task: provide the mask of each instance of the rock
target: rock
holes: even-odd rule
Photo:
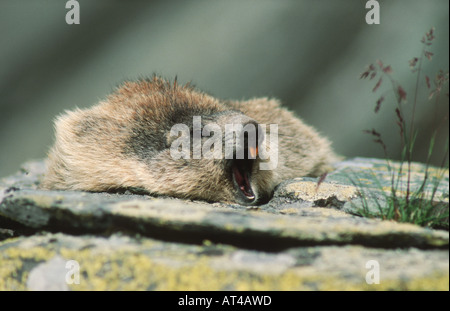
[[[316,178],[299,178],[285,181],[278,186],[272,200],[267,204],[257,207],[202,202],[135,194],[90,193],[75,191],[44,191],[38,189],[39,181],[46,168],[42,161],[28,162],[20,172],[0,181],[0,239],[5,239],[0,245],[2,265],[0,269],[0,289],[80,289],[186,289],[190,288],[217,289],[448,289],[448,254],[449,236],[447,231],[429,229],[410,224],[358,217],[357,202],[361,201],[361,191],[381,198],[373,204],[382,204],[383,189],[366,181],[363,188],[354,179],[356,175],[361,185],[372,169],[387,184],[389,177],[377,159],[355,159],[339,163],[337,171],[330,173],[318,187]],[[85,280],[78,285],[61,283],[62,263],[72,259],[78,261]],[[380,265],[381,281],[380,285],[366,283],[366,262],[376,260]],[[448,184],[440,183],[436,198],[448,208]],[[143,267],[147,279],[143,280],[136,266]],[[149,281],[147,276],[155,276],[155,280]],[[42,231],[51,232],[43,236],[39,235]],[[88,268],[90,261],[95,269]]]
[[[4,198],[0,206],[0,214],[28,227],[50,231],[60,231],[68,233],[103,233],[124,230],[159,239],[197,243],[205,239],[220,243],[269,250],[283,249],[297,245],[354,244],[381,247],[412,247],[425,248],[448,247],[449,238],[447,232],[436,231],[412,225],[357,217],[340,211],[327,208],[299,207],[294,203],[279,206],[280,214],[270,213],[260,210],[253,210],[230,208],[222,205],[212,206],[206,203],[138,196],[31,190],[16,190]]]
[[[244,249],[204,241],[202,245],[171,243],[140,237],[132,237],[115,234],[108,237],[82,236],[71,236],[59,233],[16,238],[0,243],[0,290],[46,289],[101,290],[362,290],[448,290],[449,278],[449,250],[382,249],[348,245],[344,246],[324,246],[296,247],[275,253]],[[61,283],[69,272],[78,274],[79,282]],[[379,284],[371,284],[374,271],[373,262],[379,266]],[[66,269],[64,264],[70,261],[76,262],[80,270]]]
[[[275,194],[275,197],[283,197],[312,203],[311,206],[330,206],[339,207],[352,200],[353,199],[358,197],[358,191],[356,187],[346,184],[338,184],[326,182],[322,182],[319,186],[317,180],[312,178],[294,178],[296,179],[284,181],[278,188]]]
[[[14,231],[9,229],[4,229],[0,228],[0,241],[4,239],[9,238],[14,236]]]

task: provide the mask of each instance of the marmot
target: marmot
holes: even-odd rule
[[[55,120],[55,142],[48,155],[47,171],[41,184],[42,189],[79,190],[96,192],[113,191],[120,189],[143,189],[150,194],[171,196],[180,198],[253,205],[262,204],[271,198],[275,186],[285,179],[303,176],[319,176],[331,169],[331,164],[338,158],[332,150],[329,141],[284,108],[274,99],[260,98],[243,101],[222,101],[198,90],[189,84],[183,85],[154,76],[133,82],[126,82],[105,100],[90,108],[67,111]],[[244,159],[173,158],[170,153],[171,143],[177,138],[170,135],[173,124],[186,124],[192,130],[193,116],[202,116],[202,123],[213,122],[223,128],[227,123],[256,124],[278,124],[278,163],[274,170],[261,170],[259,164],[265,161],[259,157],[258,149],[252,148],[249,153],[255,157],[247,156],[247,146]],[[258,126],[258,140],[264,135]],[[200,137],[203,142],[208,137]]]

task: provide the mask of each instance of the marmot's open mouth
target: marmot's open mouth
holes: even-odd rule
[[[251,186],[251,180],[252,176],[251,175],[253,170],[253,166],[255,162],[255,159],[247,158],[247,148],[246,153],[245,159],[234,159],[232,162],[232,166],[231,170],[233,181],[235,185],[243,195],[246,202],[251,203],[257,198]],[[257,148],[252,148],[252,158],[256,157],[257,153]]]
[[[252,164],[253,160],[235,160],[232,167],[232,172],[233,178],[236,184],[239,189],[245,196],[248,200],[252,201],[256,198],[250,184],[251,172]]]

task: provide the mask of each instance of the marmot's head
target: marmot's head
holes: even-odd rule
[[[104,101],[89,109],[70,111],[59,117],[56,122],[56,141],[49,154],[48,170],[41,187],[48,189],[66,189],[92,191],[108,191],[127,188],[139,188],[151,193],[183,198],[240,203],[248,205],[259,204],[269,199],[275,185],[274,176],[272,170],[260,170],[261,159],[258,155],[258,145],[250,144],[251,136],[261,143],[264,134],[258,126],[258,122],[222,102],[189,86],[180,86],[176,83],[169,83],[155,76],[153,79],[126,83]],[[236,125],[234,134],[227,135],[228,125]]]

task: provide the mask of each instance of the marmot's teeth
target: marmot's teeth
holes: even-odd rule
[[[250,153],[251,159],[255,159],[258,154],[258,147],[249,147],[249,151]]]

